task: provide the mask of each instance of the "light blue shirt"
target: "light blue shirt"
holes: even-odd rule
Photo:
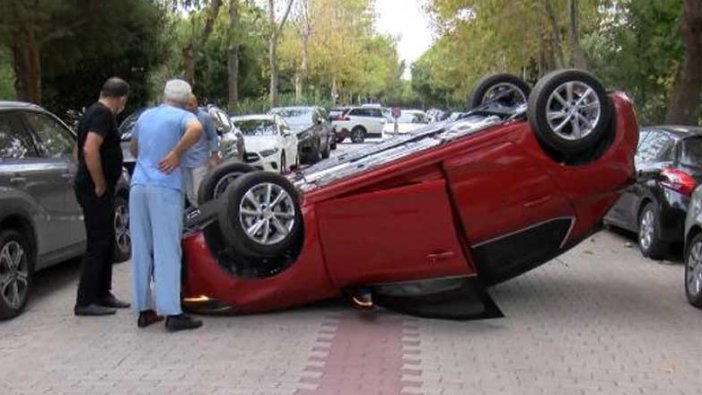
[[[219,143],[219,138],[213,121],[208,113],[198,108],[197,113],[197,118],[203,126],[203,132],[199,140],[192,146],[188,150],[183,156],[182,161],[182,166],[188,168],[195,168],[207,165],[211,152],[218,151]]]
[[[138,118],[132,137],[137,139],[138,151],[135,169],[131,181],[131,185],[140,185],[161,186],[167,188],[184,191],[183,179],[181,165],[168,174],[161,172],[158,167],[159,162],[175,147],[185,132],[187,122],[198,119],[191,113],[165,103],[155,108],[146,111]]]

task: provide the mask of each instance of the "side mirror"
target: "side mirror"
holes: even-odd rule
[[[212,106],[208,109],[208,113],[213,120],[217,129],[222,130],[223,134],[229,131],[234,127],[227,113],[216,107]]]

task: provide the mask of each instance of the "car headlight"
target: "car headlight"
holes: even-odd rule
[[[270,149],[261,151],[260,154],[263,157],[267,157],[272,155],[278,152],[278,148],[273,148],[275,149]]]

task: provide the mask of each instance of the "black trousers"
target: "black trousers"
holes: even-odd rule
[[[114,189],[109,187],[101,197],[97,197],[92,187],[75,185],[75,191],[77,199],[83,210],[85,227],[87,238],[86,252],[83,258],[76,303],[77,306],[86,306],[92,304],[98,304],[110,293],[112,278],[112,260],[115,241],[114,220]]]

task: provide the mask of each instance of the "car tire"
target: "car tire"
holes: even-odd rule
[[[121,196],[116,196],[114,205],[115,209],[114,227],[115,235],[115,243],[113,253],[113,263],[121,263],[130,259],[131,255],[131,240],[129,230],[129,206],[127,200]]]
[[[351,134],[351,141],[354,143],[359,144],[364,142],[366,134],[366,130],[362,127],[361,126],[357,126],[352,129]]]
[[[697,234],[688,245],[685,256],[685,290],[686,296],[690,304],[698,308],[702,308],[702,234]]]
[[[203,179],[198,191],[198,204],[202,205],[206,202],[215,199],[224,194],[228,185],[235,179],[241,175],[256,170],[251,166],[240,162],[236,161],[228,161],[219,165],[210,171]]]
[[[298,191],[288,179],[277,174],[257,171],[243,175],[233,182],[227,189],[225,198],[219,200],[219,226],[230,249],[236,254],[259,258],[270,258],[280,256],[298,241],[302,234],[302,218],[299,202]]]
[[[529,98],[527,116],[530,125],[540,143],[549,149],[566,156],[578,156],[591,152],[604,141],[608,140],[613,131],[611,120],[613,115],[613,106],[602,84],[592,75],[584,71],[570,69],[551,72],[545,76],[536,84]]]
[[[529,85],[519,77],[509,74],[494,74],[482,78],[477,81],[468,97],[468,109],[474,109],[487,105],[494,100],[503,107],[511,108],[515,108],[520,105],[527,103],[531,89]],[[502,95],[501,99],[494,99]]]
[[[31,289],[34,266],[34,259],[30,244],[27,238],[21,233],[13,229],[0,230],[0,319],[4,320],[16,317],[23,311],[26,305]]]
[[[662,259],[667,251],[668,245],[660,238],[659,221],[659,211],[657,207],[654,203],[650,202],[641,211],[638,221],[638,227],[637,238],[639,247],[643,256],[657,260]]]
[[[336,135],[336,132],[333,132],[330,139],[331,143],[331,150],[336,150],[337,148],[337,143],[338,139]]]

